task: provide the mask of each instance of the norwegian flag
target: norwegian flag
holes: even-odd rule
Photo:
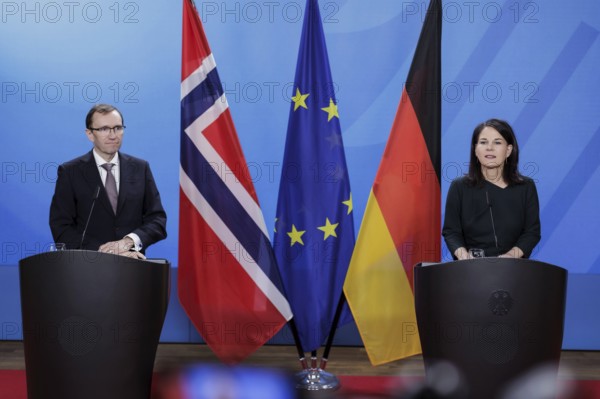
[[[229,110],[213,57],[204,33],[197,11],[191,0],[183,0],[182,82],[181,87],[181,143],[178,288],[179,300],[196,329],[222,362],[231,364],[241,361],[269,340],[293,315],[283,292],[281,281],[264,220]]]

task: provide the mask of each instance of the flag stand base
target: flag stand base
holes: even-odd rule
[[[296,374],[296,389],[303,391],[325,391],[332,392],[340,388],[340,383],[336,376],[319,368],[312,368],[310,369],[304,370]]]

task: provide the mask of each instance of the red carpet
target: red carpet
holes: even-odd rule
[[[396,398],[400,392],[406,392],[407,388],[414,387],[424,380],[420,377],[401,377],[401,378],[386,376],[338,376],[341,386],[339,398],[350,399],[391,398]],[[573,383],[573,391],[566,397],[560,397],[556,399],[600,399],[600,380],[584,380],[580,381],[567,381],[567,383]]]
[[[385,376],[338,376],[342,387],[336,396],[342,398],[360,398],[364,399],[373,398],[391,398],[394,392],[400,392],[411,386],[420,382],[423,378],[415,377],[401,377],[401,378]],[[0,370],[0,399],[27,399],[26,392],[26,383],[25,372],[22,370]],[[580,381],[576,382],[577,390],[571,397],[575,399],[600,399],[600,380],[592,380],[588,381]]]
[[[0,399],[27,399],[26,390],[26,383],[25,372],[22,370],[0,370]]]
[[[384,397],[396,392],[402,392],[407,388],[423,380],[423,377],[406,377],[398,378],[387,376],[338,376],[341,387],[339,393],[341,397],[351,397],[358,395],[369,397]]]

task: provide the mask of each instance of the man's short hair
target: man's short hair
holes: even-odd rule
[[[124,125],[124,119],[122,114],[117,108],[112,105],[108,104],[95,104],[89,111],[86,117],[85,124],[86,122],[86,129],[90,129],[92,124],[93,116],[96,113],[103,114],[101,115],[107,114],[113,111],[117,111],[120,116],[122,120],[122,124]]]

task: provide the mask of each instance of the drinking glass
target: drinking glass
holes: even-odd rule
[[[58,251],[62,251],[66,250],[66,244],[64,243],[51,243],[49,247],[49,251],[53,252]]]
[[[484,249],[472,248],[468,250],[471,258],[481,258],[485,257]]]

